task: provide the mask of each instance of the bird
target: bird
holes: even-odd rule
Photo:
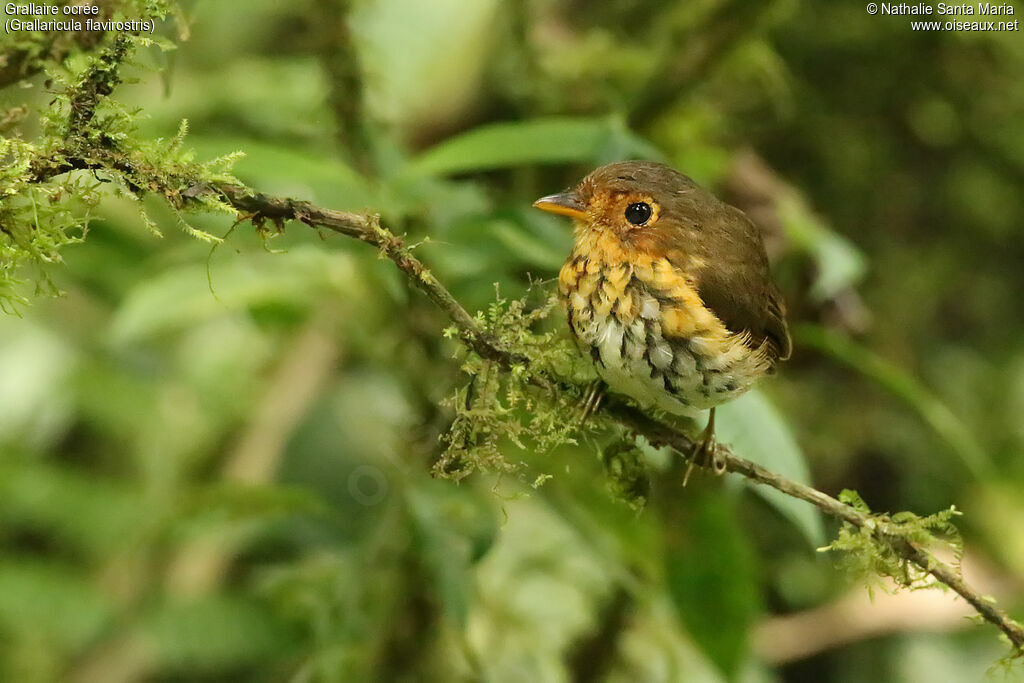
[[[706,427],[696,440],[690,461],[723,472],[725,464],[716,459],[717,443],[714,433],[714,408],[743,394],[790,356],[792,348],[784,300],[772,279],[761,232],[742,211],[722,201],[682,173],[663,163],[636,160],[611,163],[597,168],[569,190],[536,199],[534,208],[574,218],[574,245],[558,276],[558,292],[567,314],[569,328],[583,352],[593,360],[597,373],[610,391],[626,396],[645,410],[653,409],[694,419],[710,410]],[[601,393],[587,400],[585,410],[595,408]]]

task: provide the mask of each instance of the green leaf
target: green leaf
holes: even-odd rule
[[[534,163],[601,162],[628,157],[661,158],[661,153],[631,132],[617,118],[553,117],[519,122],[487,125],[451,138],[428,150],[409,163],[405,171],[411,175],[453,174]]]
[[[679,615],[695,643],[727,678],[733,678],[744,661],[748,646],[748,632],[761,610],[755,553],[737,517],[734,502],[717,491],[688,491],[684,501],[673,501],[663,524],[666,530],[665,562],[668,588]]]
[[[292,146],[284,146],[244,137],[214,137],[190,136],[185,144],[197,151],[197,157],[203,159],[212,158],[242,149],[246,154],[233,164],[232,172],[241,180],[269,194],[279,193],[306,199],[340,209],[361,210],[377,205],[379,198],[367,182],[353,170],[337,159],[336,155],[325,156],[308,150],[297,150]]]
[[[495,221],[492,226],[493,236],[509,253],[513,254],[527,264],[549,270],[557,271],[564,261],[569,248],[559,248],[549,242],[547,242],[528,232],[521,226],[511,221]]]
[[[45,639],[51,648],[72,649],[83,646],[99,635],[114,610],[97,588],[84,580],[81,568],[67,567],[51,562],[21,560],[7,556],[0,564],[0,633],[23,635]]]
[[[368,120],[386,122],[389,131],[397,131],[400,137],[408,137],[409,132],[442,128],[458,118],[491,87],[481,83],[492,71],[482,67],[492,61],[504,31],[501,27],[510,17],[502,0],[430,0],[376,0],[353,4],[346,20],[358,55],[357,62],[366,66],[365,101]]]
[[[107,557],[117,548],[130,542],[151,519],[142,497],[123,482],[69,467],[57,467],[37,462],[0,463],[0,522],[7,528],[21,525],[51,534],[67,547],[91,556]]]
[[[68,375],[77,364],[73,342],[32,322],[4,317],[0,319],[0,403],[4,408],[0,415],[0,438],[6,443],[19,437],[41,443],[53,438],[63,429],[68,416],[67,396],[64,386]]]
[[[818,302],[829,300],[842,290],[854,286],[862,279],[867,267],[866,259],[860,250],[846,238],[827,227],[799,198],[786,196],[779,203],[779,214],[787,235],[797,247],[809,254],[816,264],[817,273],[810,289],[811,297]]]
[[[197,263],[170,270],[144,282],[129,294],[114,318],[111,335],[116,343],[126,343],[159,334],[192,326],[212,317],[256,305],[274,304],[291,305],[309,303],[319,293],[336,289],[345,292],[348,298],[361,291],[351,258],[343,253],[327,251],[320,247],[310,246],[279,254],[227,255],[224,261],[212,264],[208,275],[206,265]]]
[[[734,453],[800,483],[810,484],[809,473],[804,455],[784,420],[771,403],[759,391],[751,391],[738,399],[718,407],[716,411],[716,433],[720,441],[731,446]],[[824,530],[820,514],[815,507],[766,486],[751,484],[753,490],[795,525],[813,547],[819,547],[824,541]]]
[[[145,619],[144,632],[155,644],[162,665],[181,671],[208,671],[253,664],[282,655],[291,645],[293,636],[280,619],[258,602],[248,598],[223,594],[184,602],[172,602],[162,605]]]
[[[447,484],[431,481],[418,481],[406,491],[415,539],[420,555],[433,581],[444,612],[460,629],[465,626],[469,611],[472,588],[470,566],[484,555],[494,541],[497,531],[496,520],[482,502],[471,495],[458,495]]]
[[[989,477],[994,470],[994,466],[987,452],[982,448],[966,426],[953,412],[912,375],[853,340],[836,332],[817,325],[803,324],[794,329],[794,337],[796,341],[826,354],[868,377],[913,409],[938,436],[950,446],[951,451],[976,478]]]

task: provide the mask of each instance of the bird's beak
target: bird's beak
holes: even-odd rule
[[[580,219],[585,218],[587,207],[574,191],[570,191],[562,193],[549,195],[536,200],[532,205],[536,208],[548,212]]]

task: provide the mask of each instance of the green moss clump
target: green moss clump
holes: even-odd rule
[[[954,567],[959,574],[963,551],[963,544],[959,533],[952,520],[962,514],[955,506],[923,517],[910,512],[899,512],[891,515],[874,514],[856,491],[844,490],[839,495],[840,501],[869,516],[869,522],[860,528],[845,522],[834,542],[819,550],[823,551],[842,551],[840,565],[859,578],[870,578],[869,591],[880,584],[877,578],[890,578],[897,590],[936,587],[946,589],[945,585],[933,580],[928,572],[897,552],[897,545],[904,542],[925,550],[942,544],[952,550],[954,555]]]
[[[521,472],[523,463],[509,461],[503,454],[507,443],[538,453],[546,453],[561,445],[576,443],[583,387],[596,378],[592,365],[584,360],[563,325],[544,325],[558,309],[558,301],[552,296],[531,309],[528,295],[522,299],[510,300],[498,296],[486,311],[478,313],[476,319],[482,329],[515,355],[527,359],[527,364],[514,366],[510,371],[461,347],[462,369],[471,379],[445,403],[455,411],[455,419],[444,439],[447,447],[434,466],[435,476],[458,480],[476,471]],[[537,374],[562,380],[565,390],[553,396],[530,385],[529,377]],[[458,335],[454,328],[445,332],[450,338]],[[590,418],[588,426],[593,427],[600,418]]]

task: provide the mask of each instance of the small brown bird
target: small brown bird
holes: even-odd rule
[[[719,200],[688,177],[661,163],[628,161],[598,167],[570,191],[541,198],[533,204],[538,209],[575,218],[575,245],[559,276],[559,291],[566,307],[571,331],[596,364],[598,373],[612,391],[626,395],[642,405],[693,418],[710,408],[709,424],[695,446],[695,460],[715,467],[714,407],[740,395],[792,352],[782,298],[771,279],[761,234],[743,212]]]

